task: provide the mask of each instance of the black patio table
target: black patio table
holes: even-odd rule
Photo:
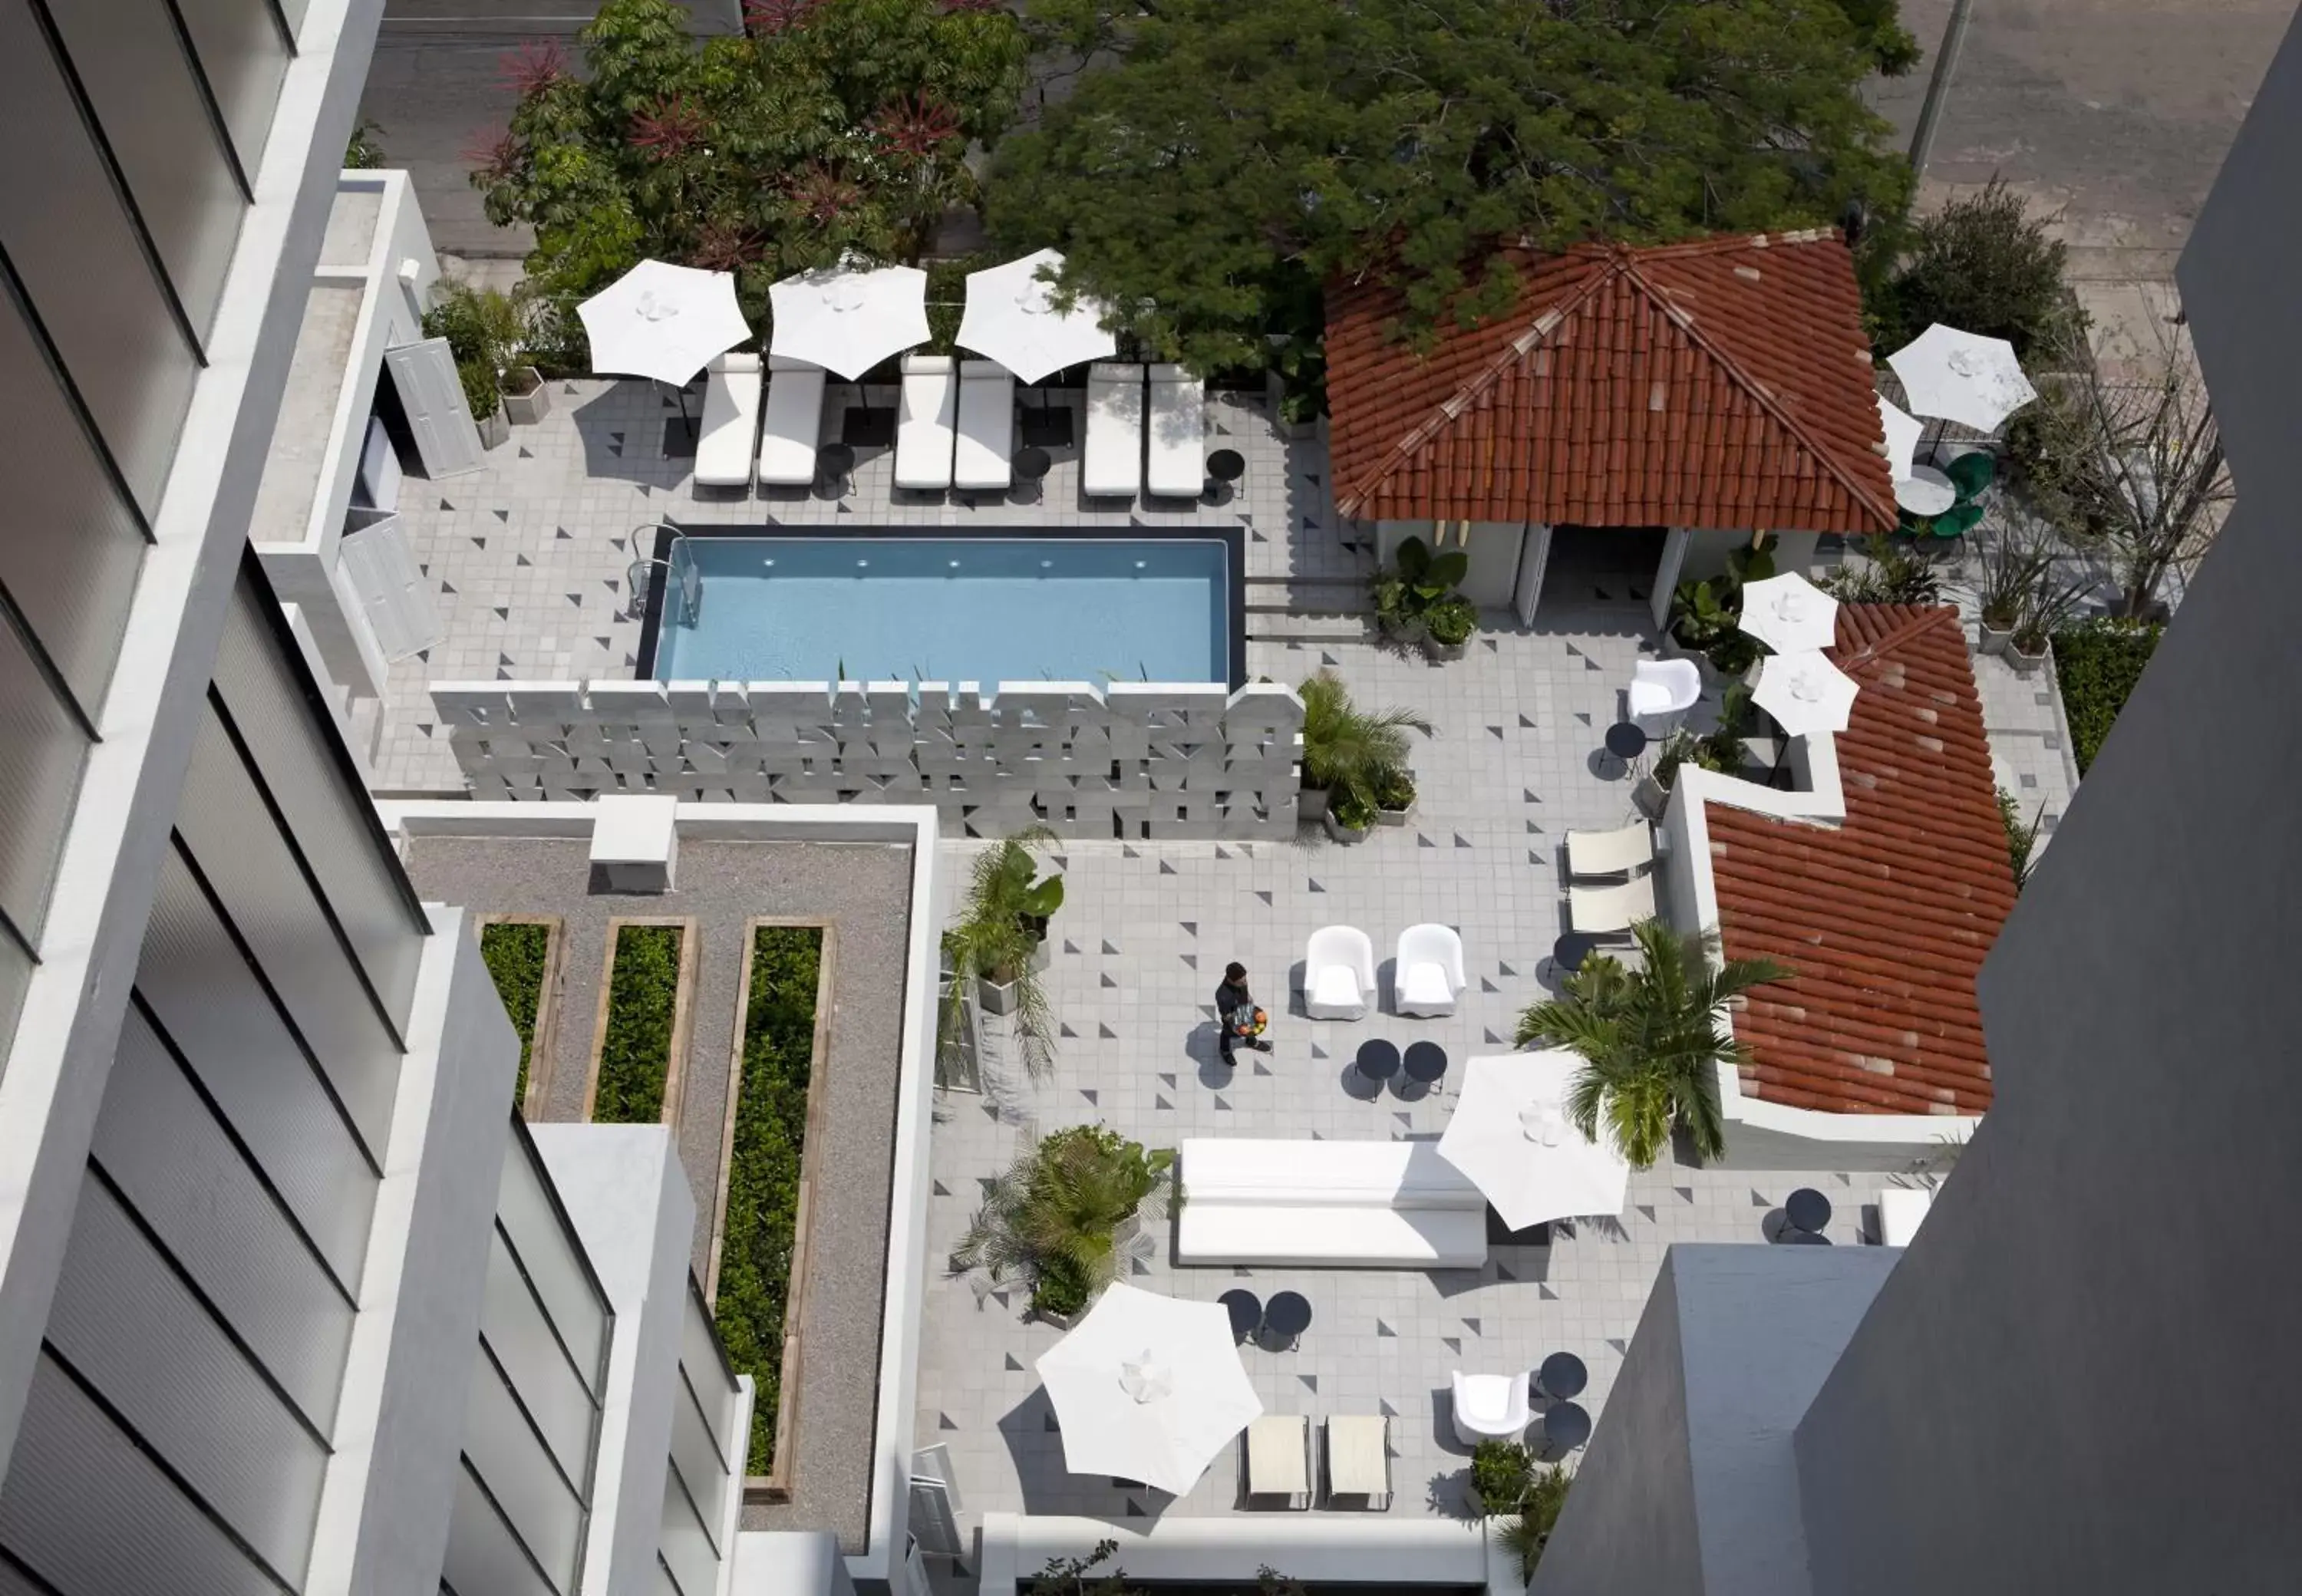
[[[1568,972],[1575,971],[1598,945],[1597,938],[1587,934],[1569,932],[1562,935],[1556,940],[1552,953],[1553,961],[1559,970]]]
[[[1012,457],[1012,468],[1020,491],[1025,491],[1029,498],[1036,499],[1041,491],[1040,484],[1052,468],[1052,458],[1046,449],[1028,445]]]
[[[823,445],[818,454],[819,475],[824,478],[844,485],[853,472],[855,463],[855,449],[843,441]]]
[[[1445,1073],[1449,1061],[1445,1050],[1434,1042],[1424,1040],[1416,1042],[1407,1046],[1403,1054],[1403,1071],[1407,1079],[1426,1087],[1439,1080]]]
[[[1537,1375],[1537,1384],[1542,1394],[1554,1399],[1563,1400],[1577,1397],[1587,1385],[1587,1370],[1582,1360],[1571,1352],[1558,1351],[1549,1356],[1543,1360]]]
[[[1254,1337],[1260,1331],[1264,1321],[1264,1306],[1256,1294],[1244,1289],[1234,1289],[1222,1294],[1219,1299],[1228,1311],[1231,1327],[1236,1340],[1245,1341]]]
[[[1607,750],[1623,762],[1626,775],[1634,762],[1643,752],[1649,741],[1645,732],[1633,722],[1624,721],[1610,727],[1605,735],[1604,743]]]
[[[1234,483],[1243,475],[1246,464],[1242,455],[1238,451],[1231,449],[1219,449],[1211,454],[1206,459],[1206,469],[1209,475],[1218,482],[1225,483]]]
[[[1784,1205],[1785,1215],[1794,1231],[1819,1237],[1832,1218],[1832,1206],[1827,1197],[1816,1189],[1801,1188],[1790,1193]]]
[[[1264,1323],[1265,1331],[1283,1343],[1292,1345],[1311,1324],[1314,1312],[1306,1298],[1294,1291],[1281,1291],[1272,1297],[1265,1306]]]
[[[1592,1420],[1587,1411],[1576,1403],[1566,1401],[1548,1408],[1542,1416],[1542,1426],[1547,1447],[1565,1451],[1582,1446],[1589,1440],[1592,1431]]]
[[[1365,1078],[1380,1085],[1399,1072],[1402,1063],[1401,1052],[1396,1044],[1382,1038],[1371,1038],[1360,1045],[1355,1057],[1354,1067]]]

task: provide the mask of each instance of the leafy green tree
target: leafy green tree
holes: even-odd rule
[[[1406,289],[1411,324],[1427,332],[1445,315],[1470,320],[1506,306],[1516,285],[1491,243],[1524,237],[1548,248],[1598,237],[1635,241],[1836,222],[1853,198],[1878,213],[1899,213],[1908,188],[1907,164],[1878,144],[1885,129],[1856,91],[1879,61],[1876,21],[1867,31],[1828,0],[1265,0],[1243,6],[1233,0],[1034,0],[1034,19],[1048,44],[1091,63],[1037,129],[1011,135],[996,149],[985,203],[994,238],[1010,249],[1052,244],[1067,252],[1066,288],[1111,301],[1116,322],[1156,353],[1204,369],[1264,364],[1266,334],[1316,327],[1318,285],[1339,274],[1382,273]]]
[[[1530,1006],[1520,1015],[1516,1044],[1544,1041],[1573,1050],[1585,1061],[1570,1087],[1567,1113],[1580,1133],[1596,1141],[1603,1131],[1635,1169],[1648,1168],[1667,1150],[1674,1129],[1686,1132],[1698,1162],[1714,1159],[1724,1151],[1723,1124],[1716,1079],[1717,1064],[1742,1061],[1745,1049],[1719,1027],[1730,1001],[1755,986],[1792,979],[1794,970],[1771,960],[1712,960],[1716,939],[1676,933],[1651,918],[1633,928],[1641,962],[1635,970],[1603,954],[1592,957],[1569,979],[1560,997]]]
[[[1995,176],[1981,191],[1952,199],[1910,224],[1904,255],[1875,318],[1880,344],[1891,349],[1939,322],[1977,334],[2007,339],[2019,355],[2060,350],[2084,324],[2065,281],[2066,249],[2048,231],[2046,219],[2031,215],[2023,198]]]
[[[1014,116],[1026,80],[1027,41],[1015,17],[972,0],[749,0],[746,35],[693,42],[682,10],[665,0],[610,0],[576,37],[582,71],[552,44],[531,45],[504,60],[505,80],[520,96],[508,130],[466,152],[491,222],[532,223],[538,237],[528,271],[547,295],[564,301],[593,292],[644,256],[735,272],[746,312],[763,319],[768,282],[794,272],[835,264],[850,252],[875,261],[917,261],[946,209],[974,197],[966,149],[996,138]]]

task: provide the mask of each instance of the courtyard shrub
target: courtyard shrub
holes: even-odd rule
[[[655,1123],[661,1120],[676,1013],[683,929],[676,926],[625,926],[618,931],[606,1027],[600,1056],[591,1119],[598,1123]]]
[[[1976,334],[2006,339],[2022,357],[2058,350],[2084,321],[2064,281],[2066,247],[2048,231],[2048,218],[2031,215],[2022,197],[1995,177],[1979,192],[1953,198],[1912,223],[1911,246],[1880,306],[1878,348],[1891,350],[1938,322]]]
[[[1493,1531],[1498,1543],[1516,1559],[1522,1580],[1532,1583],[1540,1560],[1564,1506],[1573,1478],[1563,1464],[1554,1464],[1546,1469],[1532,1474],[1518,1511],[1498,1524]]]
[[[2089,769],[2122,707],[2140,678],[2163,634],[2163,625],[2135,623],[2113,617],[2102,617],[2057,630],[2053,636],[2056,678],[2071,734],[2074,756],[2081,777]]]
[[[745,1013],[740,1091],[727,1175],[727,1198],[714,1318],[735,1370],[753,1376],[756,1390],[747,1473],[768,1474],[774,1449],[792,1261],[797,1240],[797,1200],[803,1156],[819,981],[822,932],[819,927],[759,927],[754,933]]]
[[[1152,1151],[1100,1125],[1080,1125],[1056,1131],[1025,1147],[1007,1170],[987,1188],[984,1201],[949,1260],[955,1273],[982,1267],[995,1283],[1019,1274],[1031,1284],[1033,1311],[1068,1317],[1084,1306],[1094,1291],[1115,1278],[1121,1258],[1120,1231],[1142,1213],[1164,1213],[1164,1188],[1174,1157],[1172,1150]]]
[[[1533,1482],[1533,1464],[1526,1448],[1520,1442],[1497,1439],[1481,1440],[1474,1448],[1469,1481],[1484,1513],[1497,1516],[1514,1512],[1525,1498]]]
[[[540,1004],[549,961],[551,927],[535,923],[493,923],[483,928],[480,937],[483,957],[520,1042],[520,1054],[513,1102],[516,1111],[525,1103]]]

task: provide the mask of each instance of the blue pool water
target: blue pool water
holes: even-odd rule
[[[675,595],[666,603],[651,674],[658,680],[868,680],[1161,682],[1227,682],[1231,656],[1226,544],[1214,540],[1123,541],[1079,537],[948,539],[878,534],[854,537],[687,538],[674,544],[674,567],[692,563],[701,579],[701,610],[690,626]]]

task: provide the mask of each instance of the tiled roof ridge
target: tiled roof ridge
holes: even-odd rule
[[[1836,661],[1839,668],[1851,676],[1898,654],[1904,644],[1920,636],[1949,617],[1954,622],[1957,612],[1953,606],[1937,604],[1933,605],[1878,605],[1867,608],[1912,611],[1887,632],[1859,645],[1853,652]]]
[[[1623,269],[1629,248],[1617,245],[1609,247],[1578,246],[1561,254],[1592,258],[1594,266],[1570,294],[1533,318],[1532,324],[1444,400],[1425,419],[1408,432],[1337,501],[1338,513],[1353,517],[1377,485],[1458,416],[1565,321],[1571,311],[1587,300]]]

